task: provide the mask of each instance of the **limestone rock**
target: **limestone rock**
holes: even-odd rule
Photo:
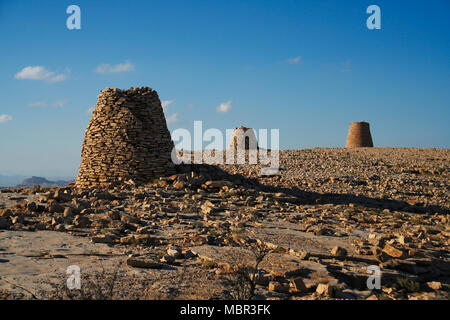
[[[129,266],[137,268],[143,268],[160,269],[165,265],[161,263],[148,258],[141,258],[129,257],[126,262]]]
[[[90,219],[87,217],[82,216],[78,215],[74,217],[73,224],[77,227],[81,228],[88,227],[86,226],[90,225]]]
[[[73,213],[71,208],[70,207],[66,207],[64,210],[63,215],[65,218],[69,218],[73,217]]]
[[[103,235],[92,237],[92,242],[97,243],[102,243],[111,244],[115,242],[116,236],[109,234],[105,234],[107,235]]]
[[[327,284],[319,283],[316,289],[316,293],[320,294],[318,295],[329,296],[333,296],[334,287],[332,285],[328,284]]]
[[[4,210],[0,210],[0,217],[5,218],[7,218],[13,215],[13,213],[10,209],[6,209]]]
[[[336,257],[343,258],[347,256],[347,250],[341,247],[337,246],[332,249],[331,254]]]
[[[181,255],[181,250],[180,248],[175,246],[171,246],[169,249],[168,247],[167,254],[172,257],[177,258]]]
[[[430,287],[432,289],[438,291],[436,290],[441,290],[442,288],[442,286],[441,282],[435,281],[430,281],[432,282],[427,282],[428,287]]]
[[[286,284],[281,283],[276,281],[270,281],[269,283],[268,290],[272,292],[287,293],[289,293],[289,286]]]
[[[404,258],[405,256],[405,252],[402,250],[398,249],[391,245],[387,244],[386,244],[383,250],[386,253],[390,256],[396,258]]]
[[[294,286],[295,291],[303,293],[308,291],[304,282],[302,278],[299,277],[294,279],[293,278],[292,282]]]

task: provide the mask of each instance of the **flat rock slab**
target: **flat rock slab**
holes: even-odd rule
[[[67,277],[66,272],[68,266],[75,265],[80,267],[81,272],[101,271],[103,267],[111,270],[124,261],[124,256],[118,251],[103,244],[92,243],[88,238],[76,237],[65,233],[50,231],[27,232],[23,231],[0,231],[0,289],[24,292],[21,288],[12,284],[16,284],[27,289],[32,292],[49,289],[54,284],[61,282],[61,277]]]
[[[311,261],[304,261],[294,256],[286,254],[269,253],[261,263],[260,268],[275,275],[290,277],[296,275],[300,275],[307,276],[312,273],[320,273],[327,274],[326,267],[318,263]],[[245,265],[254,266],[255,262],[254,254],[248,249],[237,247],[222,247],[207,245],[193,247],[190,249],[202,259],[212,261],[216,263],[220,266],[228,266]]]

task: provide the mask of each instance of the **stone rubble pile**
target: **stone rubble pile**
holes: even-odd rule
[[[84,142],[82,148],[81,163],[75,186],[80,188],[99,187],[106,187],[131,180],[135,183],[145,182],[158,177],[175,173],[171,155],[174,145],[169,132],[162,107],[157,92],[148,87],[124,89],[107,88],[102,91],[98,97],[98,101],[85,134]]]

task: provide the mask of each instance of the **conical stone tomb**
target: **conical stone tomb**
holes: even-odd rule
[[[258,144],[256,136],[254,130],[251,128],[247,128],[243,126],[234,129],[230,140],[229,149],[233,149],[238,151],[253,150],[258,150]]]
[[[136,183],[144,183],[161,176],[173,174],[175,170],[171,155],[174,145],[169,132],[163,110],[157,92],[147,87],[126,90],[106,88],[100,94],[87,129],[85,133],[85,137],[82,148],[80,168],[76,180],[76,186],[81,188],[98,187],[107,187],[131,180]]]
[[[346,148],[369,147],[373,147],[373,143],[369,123],[365,122],[354,122],[350,124],[346,144]]]

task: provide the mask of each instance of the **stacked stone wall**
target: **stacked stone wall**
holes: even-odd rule
[[[139,183],[144,183],[161,176],[173,174],[175,171],[171,156],[174,145],[169,132],[163,110],[157,92],[147,87],[125,90],[110,88],[101,91],[86,132],[82,147],[81,162],[76,181],[76,187],[106,187],[126,181],[132,180]]]
[[[373,143],[369,123],[365,122],[354,122],[350,124],[346,144],[346,148],[365,147],[373,147]]]

